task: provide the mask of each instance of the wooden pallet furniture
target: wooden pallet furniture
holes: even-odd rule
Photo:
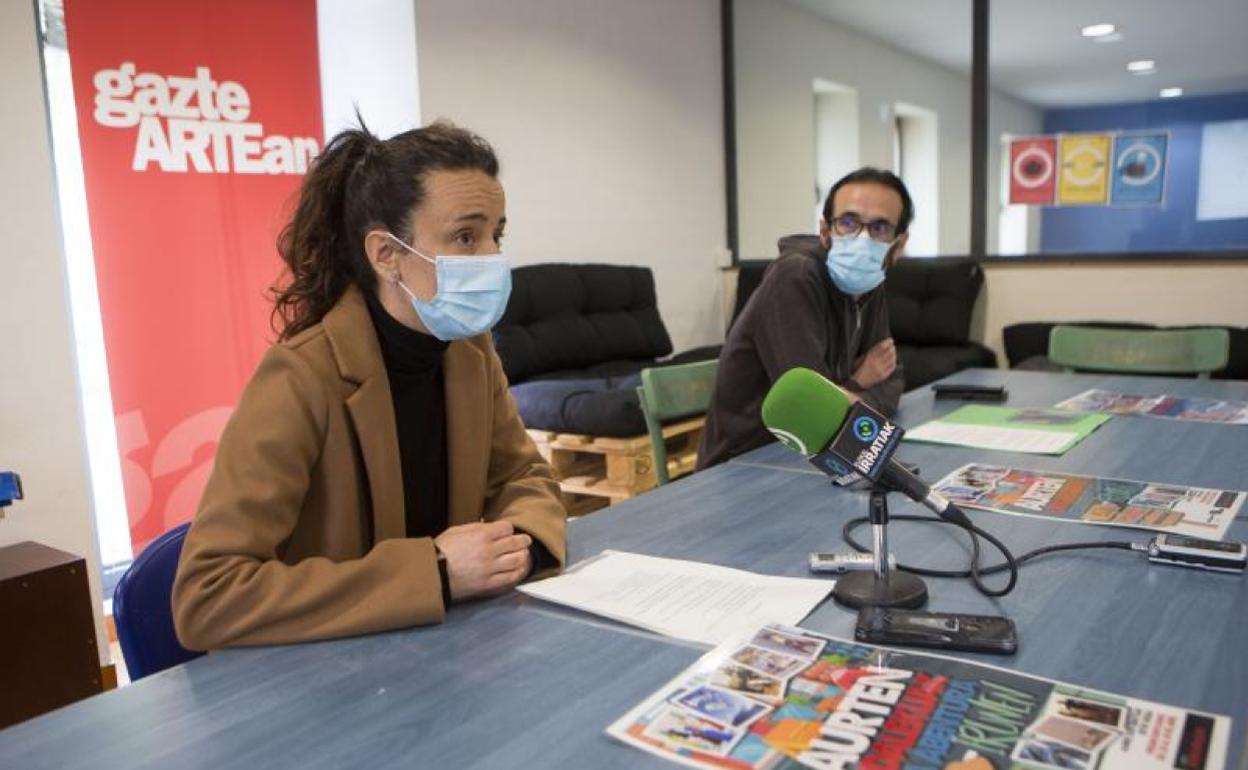
[[[529,433],[543,457],[552,465],[568,503],[570,515],[580,515],[635,496],[654,488],[658,483],[651,440],[647,434],[624,438],[601,437],[528,429]],[[696,463],[696,454],[705,418],[701,415],[663,426],[662,430],[668,453],[667,470],[672,479],[691,473]]]

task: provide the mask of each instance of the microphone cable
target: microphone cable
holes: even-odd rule
[[[1106,541],[1071,543],[1041,547],[1016,558],[1002,542],[990,533],[971,523],[968,516],[965,523],[934,517],[902,514],[889,516],[890,522],[900,520],[953,525],[965,530],[970,537],[972,545],[972,556],[970,568],[963,570],[944,570],[910,566],[897,562],[897,568],[917,575],[940,578],[970,578],[981,593],[990,597],[1001,597],[1011,592],[1017,583],[1018,567],[1039,556],[1058,552],[1085,549],[1110,549],[1139,550],[1135,543],[1127,541]],[[846,522],[842,529],[842,539],[855,550],[861,553],[871,553],[870,549],[859,543],[852,534],[855,529],[870,522],[868,517],[857,517]],[[981,535],[992,544],[1006,557],[1004,562],[985,567],[980,567],[981,548],[978,539]],[[982,581],[982,577],[1008,570],[1010,574],[1007,584],[1001,589],[991,589]]]

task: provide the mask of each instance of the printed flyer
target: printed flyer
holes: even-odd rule
[[[1089,523],[1147,529],[1215,540],[1221,539],[1240,509],[1248,492],[1212,489],[1129,480],[1099,478],[1048,471],[1032,470],[982,464],[966,464],[942,479],[932,487],[958,505],[997,512],[1074,520]]]
[[[816,768],[820,770],[1044,770],[1070,767],[1079,770],[1218,770],[1225,764],[1231,719],[1081,688],[1010,671],[933,655],[887,650],[781,625],[766,625],[753,634],[719,646],[608,728],[607,733],[630,745],[687,766],[701,768]]]
[[[1248,402],[1198,398],[1191,398],[1168,395],[1146,396],[1125,394],[1109,390],[1091,389],[1057,404],[1056,408],[1080,412],[1105,413],[1125,415],[1141,415],[1188,421],[1234,424],[1248,424]]]

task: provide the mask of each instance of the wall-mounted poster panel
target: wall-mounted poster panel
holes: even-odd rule
[[[1138,203],[1143,204],[1154,204],[1163,202],[1165,188],[1168,135],[1163,132],[1142,134],[1119,133],[1115,138],[1111,199],[1114,204]]]
[[[1011,142],[1009,155],[1010,169],[1010,204],[1050,205],[1054,202],[1057,180],[1057,142],[1055,137],[1018,138]]]
[[[1072,134],[1061,136],[1059,147],[1060,169],[1058,188],[1058,203],[1063,205],[1080,204],[1104,204],[1107,198],[1108,186],[1111,138],[1109,134]]]
[[[211,466],[217,438],[240,392],[270,340],[267,290],[281,274],[275,241],[301,177],[318,150],[322,135],[315,0],[188,0],[172,3],[161,0],[65,0],[64,7],[102,322],[131,532],[135,549],[192,515]]]
[[[1049,206],[1037,215],[1040,227],[1037,254],[1084,254],[1171,253],[1178,257],[1243,254],[1248,246],[1248,204],[1235,208],[1233,200],[1248,201],[1244,181],[1248,176],[1248,91],[1240,92],[1047,110],[1040,136],[1103,133],[1113,135],[1114,144],[1109,205]],[[1246,127],[1237,133],[1223,128],[1237,123]]]
[[[1148,132],[1115,132],[1092,134],[1065,134],[1009,139],[1010,205],[1090,205],[1159,204],[1164,202],[1166,188],[1169,135],[1166,131]]]

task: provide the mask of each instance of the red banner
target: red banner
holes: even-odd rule
[[[238,396],[272,337],[266,291],[282,272],[274,244],[304,172],[319,149],[322,133],[315,0],[112,0],[64,0],[65,15],[103,327],[131,533],[136,550],[167,529],[192,517],[211,467],[216,442]]]
[[[1056,150],[1056,139],[1052,137],[1015,139],[1010,144],[1010,195],[1009,200],[1011,204],[1053,204],[1055,196],[1057,175]]]

